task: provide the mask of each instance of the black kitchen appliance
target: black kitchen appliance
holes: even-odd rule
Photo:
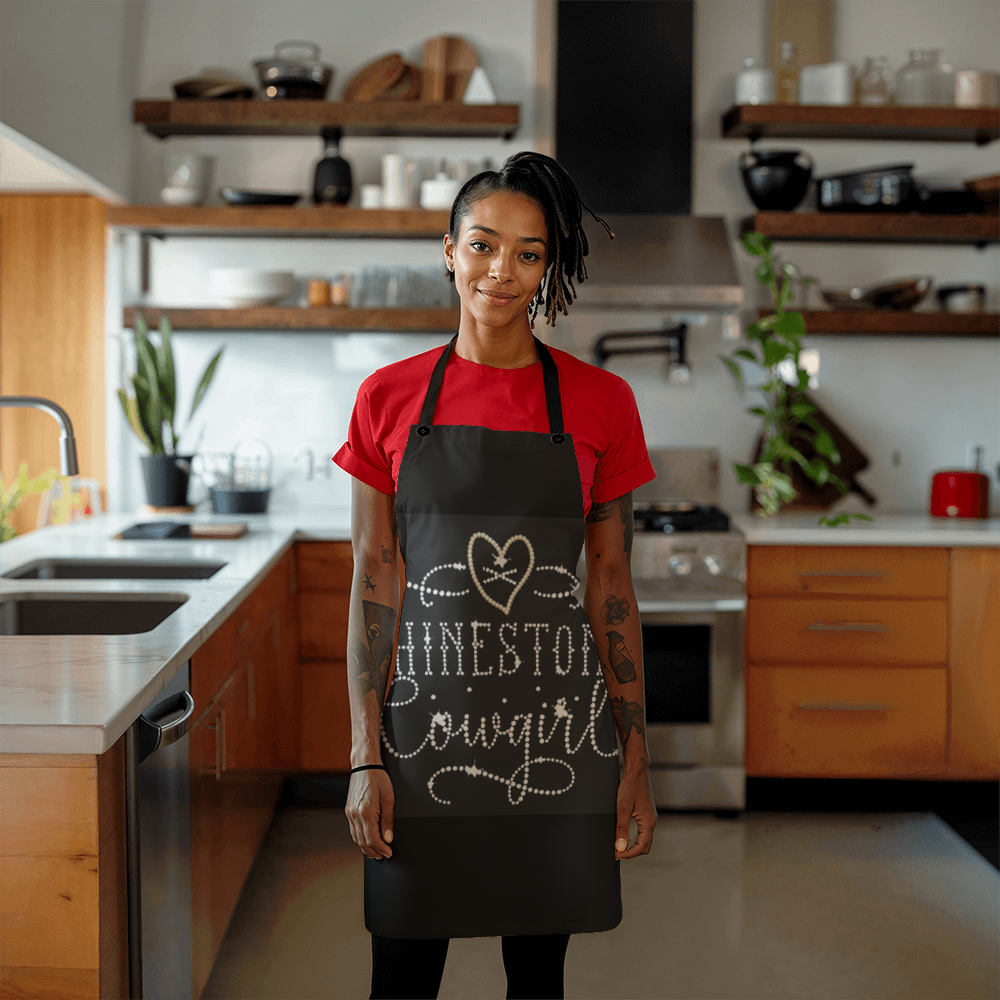
[[[336,127],[322,128],[321,134],[325,149],[324,155],[315,168],[313,191],[313,200],[315,204],[346,204],[351,197],[352,189],[352,173],[350,163],[339,154],[339,144],[343,131]]]
[[[860,171],[854,171],[817,178],[817,208],[821,211],[845,211],[850,212],[873,211],[907,211],[911,209],[915,188],[912,172],[914,164],[906,163],[870,168]]]

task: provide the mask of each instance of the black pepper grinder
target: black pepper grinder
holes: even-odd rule
[[[313,200],[315,204],[344,204],[350,199],[352,191],[352,174],[349,162],[339,155],[339,144],[342,134],[341,128],[322,128],[321,133],[324,144],[324,156],[316,166],[314,178]]]

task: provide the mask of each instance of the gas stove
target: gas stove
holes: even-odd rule
[[[687,501],[671,501],[644,504],[633,509],[635,530],[671,534],[679,532],[729,532],[729,517],[719,508],[710,504],[703,504]]]

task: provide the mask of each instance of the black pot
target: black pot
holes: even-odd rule
[[[177,455],[154,454],[141,457],[142,468],[146,489],[148,505],[155,507],[174,507],[187,506],[187,493],[193,455]]]
[[[743,183],[753,204],[761,211],[792,211],[804,200],[812,176],[814,161],[805,153],[798,150],[760,150],[752,149],[740,155],[740,167]]]

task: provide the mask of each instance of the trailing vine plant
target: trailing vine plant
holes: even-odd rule
[[[751,486],[761,507],[759,516],[765,518],[776,513],[797,496],[789,474],[792,462],[797,463],[808,478],[819,485],[833,482],[843,494],[849,488],[847,483],[833,472],[823,456],[836,465],[841,459],[833,438],[815,416],[817,410],[804,395],[810,374],[800,366],[801,339],[805,332],[804,318],[800,312],[785,310],[793,296],[793,279],[799,277],[793,265],[778,263],[772,253],[773,241],[757,231],[744,233],[740,240],[747,252],[760,259],[756,272],[757,279],[768,288],[774,303],[775,312],[748,325],[746,338],[760,346],[760,355],[748,348],[736,349],[731,357],[719,357],[725,362],[741,387],[745,388],[741,368],[732,358],[740,357],[755,362],[768,372],[768,380],[756,387],[770,404],[770,408],[752,407],[746,411],[764,419],[764,445],[758,462],[753,465],[733,463],[739,481]],[[849,524],[851,517],[872,522],[872,517],[859,513],[840,512],[834,517],[820,516],[818,523],[830,527]],[[818,454],[809,461],[791,441],[792,432],[809,442]],[[788,361],[795,365],[794,382],[786,381],[779,369],[789,367]],[[813,429],[813,433],[802,429],[802,423]]]

